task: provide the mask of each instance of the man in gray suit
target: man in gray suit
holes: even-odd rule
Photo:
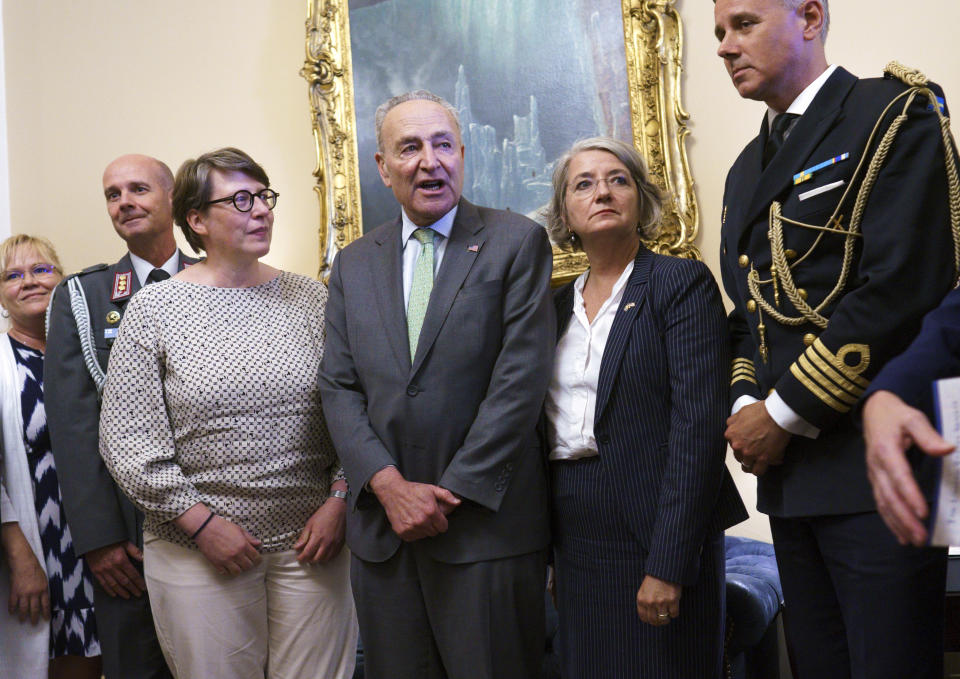
[[[99,454],[100,393],[109,353],[127,302],[144,284],[167,277],[195,261],[178,251],[173,234],[172,202],[173,175],[163,162],[143,155],[124,155],[110,163],[103,174],[103,189],[109,215],[117,234],[125,241],[130,251],[115,265],[98,264],[66,279],[56,290],[50,312],[45,371],[45,402],[49,428],[63,499],[76,549],[83,554],[95,577],[94,604],[103,657],[104,675],[109,679],[170,678],[156,637],[142,573],[142,515],[121,492],[105,468]]]
[[[447,102],[423,90],[391,98],[376,111],[379,173],[401,205],[401,214],[345,248],[334,261],[329,284],[326,349],[321,369],[321,392],[328,425],[349,482],[347,542],[353,552],[352,579],[365,655],[368,679],[438,678],[503,679],[537,677],[544,650],[543,596],[545,552],[549,539],[545,463],[535,428],[550,374],[554,339],[554,312],[549,293],[552,256],[544,230],[523,216],[473,205],[461,198],[464,152],[456,111]]]

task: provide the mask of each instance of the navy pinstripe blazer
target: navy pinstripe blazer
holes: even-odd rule
[[[661,579],[690,586],[697,581],[701,548],[708,536],[748,518],[746,511],[724,463],[726,448],[723,433],[729,410],[728,382],[730,351],[725,315],[716,281],[702,262],[654,254],[641,246],[606,343],[600,369],[594,431],[609,491],[621,500],[625,518],[647,553],[645,572]],[[557,290],[558,337],[564,332],[573,310],[573,283]]]

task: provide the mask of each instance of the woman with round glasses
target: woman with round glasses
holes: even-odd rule
[[[43,395],[43,364],[46,340],[45,313],[52,291],[62,278],[59,261],[52,245],[45,239],[17,234],[0,243],[0,305],[11,326],[0,339],[0,419],[3,442],[0,478],[0,520],[2,524],[2,553],[0,568],[0,596],[7,610],[0,613],[0,675],[28,679],[59,677],[98,678],[101,671],[100,652],[94,617],[91,574],[82,557],[74,551],[71,534],[61,501],[59,483],[47,429]]]
[[[120,486],[144,511],[144,571],[160,643],[171,671],[178,677],[351,677],[356,651],[356,620],[349,584],[349,556],[343,547],[346,486],[322,416],[316,374],[324,345],[323,328],[326,287],[316,280],[278,270],[259,261],[270,249],[277,197],[264,170],[241,150],[224,148],[185,162],[175,176],[173,215],[192,248],[206,251],[206,259],[162,283],[144,288],[130,301],[111,354],[100,419],[101,455]]]
[[[724,464],[729,354],[724,313],[717,285],[705,264],[652,253],[642,242],[656,235],[661,207],[661,194],[648,176],[642,157],[632,146],[615,139],[600,137],[577,142],[556,164],[547,227],[554,241],[566,249],[585,252],[590,269],[557,293],[558,341],[554,371],[545,404],[552,475],[556,583],[563,676],[567,679],[594,677],[718,678],[721,672],[724,578],[723,530],[747,516]]]

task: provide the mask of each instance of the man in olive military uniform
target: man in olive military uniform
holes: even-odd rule
[[[717,49],[740,95],[767,104],[759,135],[743,150],[727,176],[722,217],[721,266],[725,290],[735,305],[730,317],[733,353],[732,411],[726,435],[744,470],[758,475],[758,508],[769,515],[785,600],[785,632],[798,678],[941,677],[945,550],[900,546],[878,516],[866,473],[863,441],[849,413],[882,365],[905,348],[920,327],[921,317],[945,295],[956,275],[945,163],[955,157],[946,152],[939,119],[947,110],[939,89],[908,69],[892,65],[888,77],[861,80],[826,61],[824,46],[828,17],[827,0],[715,0]]]
[[[195,261],[178,251],[173,234],[172,201],[173,175],[166,165],[152,157],[128,154],[112,161],[103,174],[103,188],[108,211],[117,234],[127,243],[129,251],[116,265],[96,265],[66,279],[56,290],[50,311],[45,370],[45,404],[61,489],[75,547],[84,556],[95,577],[94,600],[106,679],[129,679],[171,677],[155,634],[142,568],[142,515],[124,496],[107,471],[99,455],[98,431],[101,390],[109,356],[127,301],[145,284],[166,278]]]

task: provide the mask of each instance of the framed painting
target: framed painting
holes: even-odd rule
[[[474,203],[523,213],[542,222],[540,212],[549,200],[552,171],[557,157],[577,139],[602,134],[633,142],[646,158],[652,175],[667,197],[660,236],[648,245],[656,251],[687,257],[700,257],[694,243],[700,219],[685,149],[687,115],[681,101],[682,25],[672,0],[423,0],[307,0],[306,62],[300,73],[307,81],[317,160],[313,176],[320,207],[321,278],[326,275],[336,253],[367,230],[399,214],[391,191],[382,185],[376,169],[374,115],[377,106],[390,97],[412,89],[427,89],[449,100],[459,111],[465,149],[464,196]],[[554,249],[554,283],[571,279],[586,267],[586,256]]]

